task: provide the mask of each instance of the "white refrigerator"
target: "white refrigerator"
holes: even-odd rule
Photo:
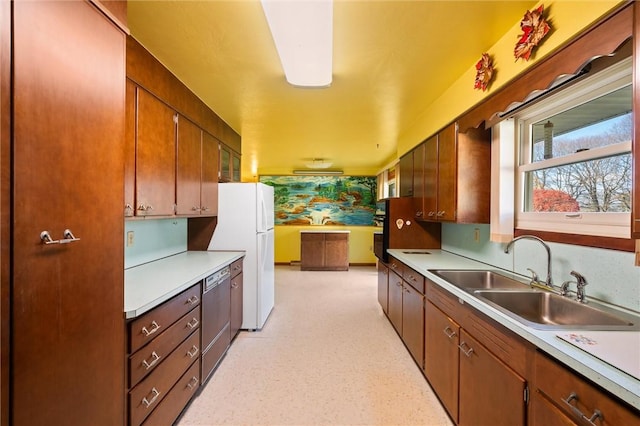
[[[274,306],[274,192],[273,187],[260,183],[220,183],[219,188],[218,222],[209,245],[209,250],[244,250],[246,253],[243,264],[243,320],[241,328],[249,330],[261,330]]]

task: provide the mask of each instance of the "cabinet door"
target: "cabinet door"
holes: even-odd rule
[[[403,283],[402,318],[402,334],[403,340],[409,351],[418,365],[423,369],[424,363],[424,296],[418,292],[406,282]]]
[[[125,121],[125,35],[88,2],[42,2],[13,2],[13,64],[14,68],[13,119],[13,200],[11,357],[10,378],[12,387],[9,401],[13,425],[113,425],[122,423],[124,416],[124,351],[125,344],[123,310],[123,176]],[[53,240],[62,239],[65,228],[80,239],[67,244],[43,244],[40,238],[41,232],[47,230]]]
[[[525,413],[526,407],[524,399],[526,384],[525,380],[514,372],[472,337],[462,328],[460,336],[459,389],[459,426],[474,426],[480,423],[495,426],[516,426],[525,424]]]
[[[449,318],[430,302],[428,300],[425,305],[425,362],[424,367],[425,375],[454,422],[458,422],[458,415],[459,347],[458,349],[460,330],[459,325]]]
[[[422,143],[413,150],[413,191],[415,215],[416,219],[423,219],[424,213],[424,205],[423,207],[425,192],[424,180],[425,162],[425,143]]]
[[[437,195],[438,199],[437,204],[437,216],[438,220],[447,221],[456,221],[457,179],[457,151],[456,124],[451,124],[439,133],[438,138],[438,174]]]
[[[231,152],[229,148],[220,142],[219,147],[220,168],[219,171],[219,182],[231,182]]]
[[[181,215],[199,215],[201,208],[200,192],[201,174],[202,169],[201,158],[202,130],[192,122],[178,115],[177,132],[177,156],[176,197],[176,214]]]
[[[304,270],[308,268],[310,269],[319,268],[324,268],[325,264],[325,242],[323,233],[301,233],[301,269]]]
[[[389,270],[387,266],[380,262],[379,261],[377,266],[378,276],[378,299],[379,303],[382,308],[384,313],[388,315],[388,303],[389,281]]]
[[[409,152],[400,158],[399,163],[400,187],[400,197],[413,197],[413,153]]]
[[[217,216],[218,212],[218,140],[206,132],[203,132],[202,147],[202,168],[201,191],[200,197],[201,201],[201,214],[209,216]]]
[[[438,175],[437,171],[438,151],[438,136],[434,135],[425,142],[425,156],[424,179],[424,193],[423,202],[424,218],[428,220],[436,220],[437,206],[437,191]]]
[[[324,235],[325,241],[325,268],[332,270],[348,270],[349,264],[349,247],[348,242],[349,234],[345,233],[327,233]]]
[[[546,426],[550,425],[565,426],[576,426],[576,423],[546,398],[543,394],[538,391],[532,393],[531,399],[530,414],[528,425],[531,426]]]
[[[403,292],[403,280],[399,275],[390,270],[389,275],[388,307],[388,317],[394,327],[399,334],[402,335],[403,321],[403,306],[402,302]]]
[[[136,156],[136,215],[142,216],[159,215],[174,215],[176,174],[175,129],[175,114],[173,110],[149,93],[139,88],[138,93]]]
[[[136,129],[136,117],[137,89],[136,85],[131,81],[127,79],[126,84],[126,109],[125,118],[126,122],[124,168],[124,217],[130,217],[134,216],[135,210],[135,183]]]
[[[231,308],[230,329],[231,339],[238,333],[242,325],[243,315],[243,274],[241,273],[231,279]]]
[[[240,182],[241,180],[241,159],[239,155],[235,153],[231,152],[231,166],[232,172],[231,170],[232,181],[235,182]]]

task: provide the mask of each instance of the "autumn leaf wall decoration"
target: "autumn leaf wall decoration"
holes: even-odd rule
[[[483,53],[481,58],[476,64],[476,71],[477,69],[474,86],[474,89],[482,89],[482,91],[487,91],[488,86],[492,79],[494,70],[491,58],[488,53]]]
[[[544,5],[540,5],[538,8],[532,11],[527,11],[520,23],[520,26],[523,32],[515,47],[514,54],[516,61],[521,58],[525,60],[529,60],[533,49],[537,46],[550,30],[550,27],[543,15],[544,9]]]

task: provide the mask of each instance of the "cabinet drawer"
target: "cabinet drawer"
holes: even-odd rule
[[[403,272],[403,279],[411,285],[415,289],[419,292],[424,295],[425,291],[425,279],[423,275],[417,272],[408,266],[404,265]]]
[[[214,342],[202,356],[202,370],[201,374],[203,384],[207,380],[229,347],[231,337],[229,324],[227,324],[220,334],[219,334]]]
[[[450,318],[458,318],[462,307],[455,296],[440,287],[436,284],[427,279],[426,282],[426,295],[428,300],[429,300]]]
[[[190,335],[193,331],[198,329],[200,322],[200,308],[195,308],[188,313],[154,339],[148,344],[129,357],[129,387],[133,387],[148,374],[152,372],[174,349]]]
[[[190,311],[200,303],[200,289],[201,285],[197,284],[163,304],[131,322],[129,333],[129,353],[132,353],[154,338],[176,321]]]
[[[397,273],[398,275],[402,277],[403,276],[404,268],[404,264],[396,259],[390,256],[388,265],[390,269],[391,270]]]
[[[243,271],[243,258],[241,258],[231,263],[230,268],[230,273],[232,278],[236,276]]]
[[[200,362],[198,359],[180,379],[158,406],[147,418],[142,425],[146,426],[168,426],[172,425],[199,388],[200,376]]]
[[[640,412],[633,410],[615,399],[606,392],[598,388],[580,376],[541,353],[537,351],[535,361],[535,385],[542,392],[557,406],[580,424],[585,422],[583,415],[588,419],[598,410],[604,418],[592,422],[599,426],[612,425],[625,425],[640,424]]]
[[[167,393],[193,362],[198,359],[200,352],[200,337],[198,333],[194,333],[186,340],[173,352],[150,374],[129,392],[129,417],[130,425],[135,426],[139,425],[155,408],[165,397]]]

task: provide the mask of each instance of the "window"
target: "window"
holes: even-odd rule
[[[631,145],[633,129],[631,59],[629,58],[552,95],[515,114],[520,142],[517,190],[516,228],[524,229],[626,238],[630,237],[630,224],[632,173]]]

